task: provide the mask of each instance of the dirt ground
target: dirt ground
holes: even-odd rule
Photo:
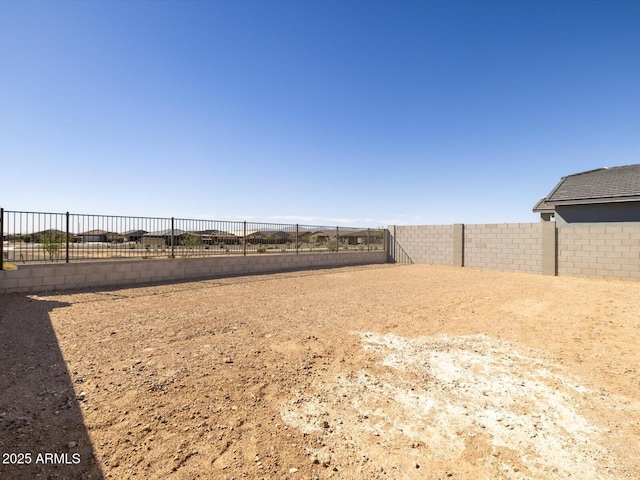
[[[416,265],[380,265],[220,279],[178,284],[31,296],[11,295],[0,297],[0,478],[227,479],[640,479],[640,283],[481,271],[463,268]]]

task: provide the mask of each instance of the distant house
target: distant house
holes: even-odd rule
[[[257,243],[264,244],[268,243],[271,244],[282,244],[293,240],[295,233],[292,235],[287,232],[272,230],[247,230],[246,232],[243,230],[229,232],[240,241],[246,237],[246,242],[257,244]]]
[[[298,241],[302,243],[308,243],[313,242],[311,238],[313,233],[312,231],[304,230],[300,230],[298,233]]]
[[[249,241],[261,241],[265,239],[265,235],[263,232],[256,230],[252,231],[247,231],[246,238]]]
[[[640,222],[640,164],[630,165],[592,170],[563,177],[550,193],[534,206],[533,211],[540,214],[542,221],[548,221],[554,217],[558,225],[579,223],[622,222]]]
[[[177,246],[181,244],[181,239],[186,232],[178,229],[170,230],[172,229],[163,230],[154,232],[149,232],[144,234],[141,241],[142,245],[165,246],[170,246],[172,243],[172,233],[173,235],[173,245]]]
[[[118,234],[114,232],[108,232],[105,230],[89,230],[88,232],[84,232],[77,235],[79,240],[82,242],[112,242],[121,241],[122,237]]]
[[[263,234],[257,230],[235,230],[228,233],[236,238],[241,242],[246,237],[247,241],[255,240],[259,240],[263,238]]]
[[[329,242],[332,236],[335,236],[335,232],[333,232],[322,230],[318,230],[312,232],[309,238],[314,242],[320,244]]]
[[[344,243],[348,243],[350,245],[365,245],[368,243],[376,243],[381,237],[381,230],[355,229],[339,229],[340,238]]]
[[[45,237],[53,238],[52,237],[62,238],[66,238],[66,232],[56,229],[48,229],[42,231],[36,232],[30,235],[30,240],[36,243],[40,243]]]
[[[295,237],[295,233],[292,235],[287,232],[283,231],[265,231],[263,232],[264,237],[268,243],[272,243],[281,244],[287,243],[289,241],[294,241]]]
[[[128,230],[130,231],[123,232],[122,235],[124,237],[124,241],[140,243],[142,239],[143,236],[148,232],[144,230]]]
[[[311,232],[310,236],[310,240],[320,244],[327,243],[331,241],[335,242],[336,233],[338,234],[340,242],[351,245],[367,244],[367,240],[373,243],[379,233],[377,230],[371,231],[364,229],[355,229],[342,227],[338,227],[338,232],[334,229],[328,230],[319,230]]]
[[[80,233],[75,237],[81,242],[122,242],[124,239],[124,237],[118,233],[114,232],[109,232],[105,230],[90,230],[87,232]]]
[[[228,245],[237,244],[241,241],[237,236],[232,233],[227,232],[215,229],[211,229],[209,230],[205,230],[193,232],[193,234],[199,236],[202,244],[207,245],[213,245],[221,243],[227,244]]]

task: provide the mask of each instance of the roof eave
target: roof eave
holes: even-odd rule
[[[535,213],[555,213],[555,209],[553,208],[534,208],[533,211]]]
[[[551,200],[546,200],[546,203],[551,206],[574,205],[598,204],[605,203],[612,203],[635,202],[640,201],[640,195],[634,195],[636,196],[616,197],[607,197],[584,199],[574,199],[553,201]]]
[[[555,212],[555,208],[548,205],[545,198],[541,198],[534,206],[533,209],[532,209],[534,213],[553,213]]]

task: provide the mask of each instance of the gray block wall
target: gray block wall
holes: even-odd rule
[[[388,230],[396,232],[397,251],[406,251],[413,263],[446,264],[493,270],[512,271],[551,275],[569,275],[598,278],[640,280],[640,222],[571,225],[553,222],[526,223],[429,226],[391,226]]]
[[[541,223],[515,223],[505,224],[464,225],[464,266],[503,271],[516,271],[532,273],[542,273],[542,230]]]
[[[627,224],[607,225],[598,224],[593,225],[567,225],[557,229],[558,249],[558,274],[596,278],[633,279],[640,280],[640,223],[631,223]]]
[[[156,282],[211,278],[227,276],[264,273],[339,266],[387,263],[386,252],[381,250],[372,252],[315,253],[311,254],[233,256],[202,258],[156,259],[125,261],[112,261],[60,264],[42,264],[19,265],[17,270],[0,270],[0,294],[17,293],[33,293],[53,290],[146,284]]]
[[[640,280],[640,223],[559,225],[554,222],[505,224],[389,226],[389,254],[393,262],[394,254],[413,263],[453,265],[493,270],[512,271],[552,275],[569,275],[595,278]],[[217,257],[194,259],[160,259],[40,265],[20,265],[18,270],[0,270],[0,294],[15,292],[35,292],[58,289],[137,284],[279,271],[387,262],[387,253],[383,251],[367,252],[322,253],[291,255],[260,255]]]
[[[453,225],[413,225],[411,226],[395,226],[395,241],[397,245],[406,255],[412,263],[440,264],[451,265],[453,260],[453,245],[452,241],[453,229]],[[393,234],[394,228],[390,226],[389,231]]]

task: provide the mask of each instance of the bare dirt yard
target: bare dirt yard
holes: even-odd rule
[[[15,295],[0,297],[0,478],[227,479],[640,479],[640,283],[481,271],[454,267],[381,265],[212,280],[178,284],[29,296]]]

